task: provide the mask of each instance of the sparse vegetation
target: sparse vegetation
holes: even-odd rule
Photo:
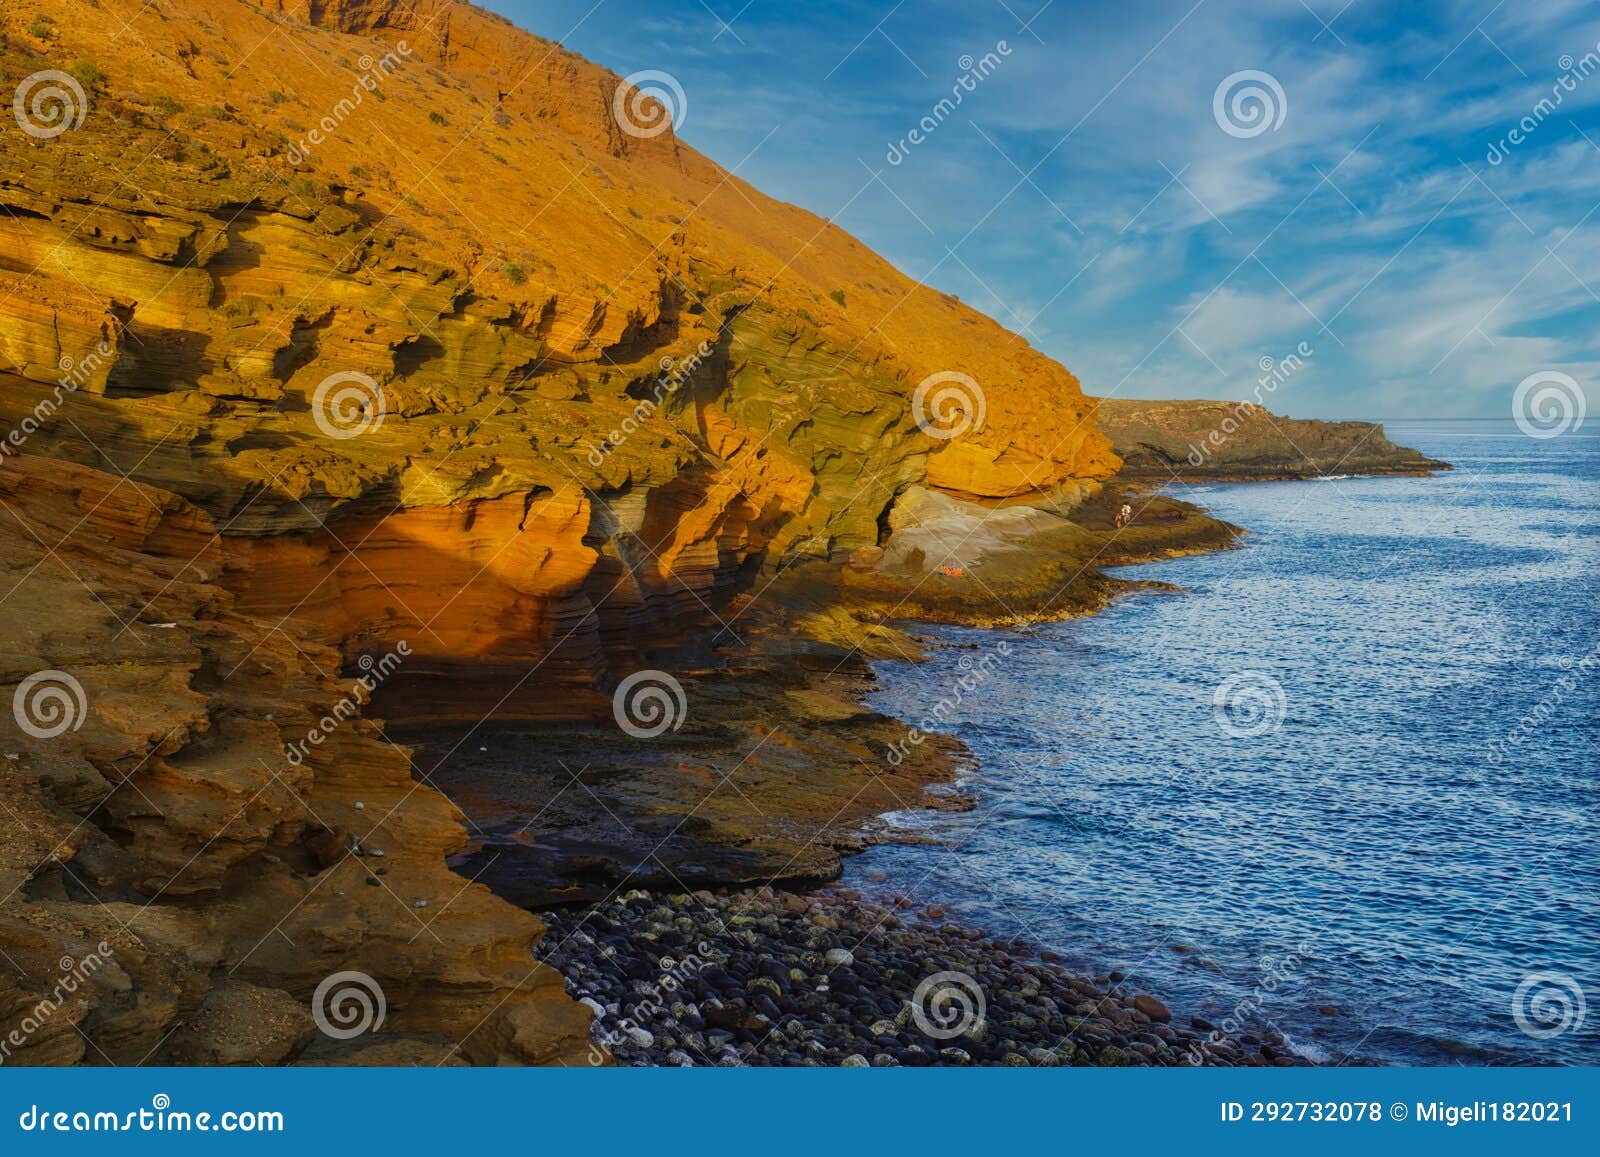
[[[37,39],[46,40],[51,39],[54,35],[54,21],[48,16],[41,14],[35,16],[29,27],[29,34]]]
[[[842,308],[846,305],[846,296],[844,291],[840,289],[835,289],[828,295],[836,304]]]
[[[437,125],[443,126],[447,124],[446,118],[436,110],[429,112],[428,119],[433,123]]]
[[[163,116],[170,116],[182,111],[183,106],[174,98],[166,94],[161,94],[154,97],[153,104],[157,111]]]
[[[277,105],[287,102],[290,98],[286,93],[278,89],[273,89],[269,94],[269,99],[272,104]]]
[[[102,70],[91,62],[81,60],[74,63],[69,71],[77,80],[87,88],[99,88],[105,83],[106,77]]]
[[[527,276],[525,269],[519,263],[511,262],[504,265],[502,271],[506,277],[512,284],[520,286],[526,282]]]

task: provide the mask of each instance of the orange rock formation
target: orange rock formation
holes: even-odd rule
[[[444,902],[457,887],[442,859],[462,839],[455,812],[368,730],[351,725],[303,766],[285,770],[280,750],[334,692],[338,667],[408,644],[415,674],[493,665],[523,671],[547,710],[594,715],[641,644],[686,630],[771,568],[877,546],[900,496],[929,488],[974,501],[1084,494],[1118,465],[1072,375],[984,316],[915,283],[824,219],[769,198],[665,132],[636,137],[616,118],[617,76],[456,0],[59,0],[0,11],[0,59],[8,85],[67,70],[70,119],[0,130],[0,482],[12,599],[0,607],[5,695],[45,666],[80,673],[94,722],[65,741],[14,741],[17,759],[0,766],[17,825],[6,838],[2,940],[27,973],[0,980],[0,1006],[27,1005],[61,944],[112,936],[123,971],[30,1045],[37,1060],[116,1059],[228,1056],[219,1025],[259,1020],[265,1060],[298,1055],[307,988],[349,959],[384,980],[400,1028],[443,1038],[471,1059],[573,1060],[583,1019],[526,957],[537,923],[474,887],[447,906],[424,936],[400,899]],[[913,413],[919,384],[933,374],[961,374],[982,392],[984,422],[952,440],[927,435]],[[339,840],[373,834],[406,853],[377,888]]]

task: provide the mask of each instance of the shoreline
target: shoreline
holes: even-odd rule
[[[662,860],[653,852],[548,831],[485,841],[454,863],[549,925],[536,955],[565,979],[567,991],[595,1014],[590,1038],[623,1064],[724,1065],[1310,1065],[1276,1030],[1221,1032],[1201,1017],[1169,1011],[1158,995],[1125,990],[1120,973],[1094,978],[1071,970],[1059,954],[979,928],[897,916],[915,905],[903,896],[870,901],[840,883],[846,857],[874,844],[918,840],[885,817],[905,807],[963,811],[973,803],[961,784],[977,758],[957,737],[930,731],[916,761],[866,768],[873,780],[896,775],[899,788],[871,808],[828,756],[843,735],[872,746],[918,732],[907,722],[872,708],[873,659],[933,660],[918,626],[958,625],[998,630],[1097,613],[1132,592],[1175,587],[1104,574],[1105,570],[1236,548],[1248,533],[1144,480],[1115,478],[1049,529],[989,547],[965,573],[981,579],[982,599],[956,575],[926,583],[880,555],[868,567],[846,566],[837,586],[818,587],[815,574],[795,573],[777,596],[786,613],[761,625],[764,639],[811,640],[799,650],[755,648],[707,723],[668,745],[710,756],[750,712],[752,684],[771,682],[798,740],[787,772],[766,777],[752,760],[775,728],[772,719],[750,717],[751,751],[725,775],[756,773],[775,794],[754,796],[771,806],[758,822],[720,817]],[[919,1030],[914,999],[923,980],[948,973],[972,978],[992,1003],[994,1026],[950,1044]],[[648,809],[661,808],[659,777],[605,773],[601,791],[623,783],[627,793],[605,805],[609,819],[644,816],[629,784],[643,786]],[[528,766],[515,740],[503,754],[496,812],[512,817]],[[811,795],[821,788],[843,806],[807,835],[794,822],[816,811]],[[697,707],[713,704],[723,677],[710,667],[686,688]],[[609,744],[583,728],[569,736],[592,762]],[[1114,526],[1112,514],[1125,499],[1140,512],[1128,527]],[[991,613],[997,589],[1013,596],[1003,617]],[[794,847],[753,854],[777,833]],[[456,788],[487,786],[469,770]]]
[[[1274,1029],[1248,1025],[1229,1033],[1189,1009],[1167,1007],[1160,995],[1131,987],[1120,970],[1091,975],[1052,949],[984,927],[952,921],[944,904],[916,902],[883,880],[845,882],[844,870],[831,879],[720,886],[690,892],[643,888],[623,892],[594,907],[578,904],[531,908],[549,927],[535,955],[565,978],[569,994],[593,1010],[592,1039],[622,1065],[988,1066],[1049,1067],[1316,1066]],[[974,967],[1002,977],[998,1000],[984,984],[985,1004],[998,1010],[987,1031],[941,1039],[921,1030],[912,978],[905,977],[892,1010],[880,998],[874,1015],[816,998],[834,988],[840,970],[851,983],[859,961],[879,970],[918,953],[929,976]],[[951,777],[929,784],[908,811],[920,817],[969,810],[977,757],[958,737],[939,736],[954,745]],[[862,845],[843,860],[878,844],[942,842],[894,819],[907,808],[870,816],[860,827]],[[1105,605],[1141,591],[1178,591],[1163,584],[1129,581]],[[923,640],[925,654],[912,662],[931,662],[942,649]],[[814,1026],[800,1017],[821,1008],[829,1012]],[[851,959],[832,964],[827,953],[841,948]],[[1025,1009],[1040,994],[1055,1003]],[[953,1005],[965,1009],[967,1001],[953,988]],[[700,1001],[722,1009],[707,1018]],[[793,982],[812,983],[812,992],[794,990]],[[976,628],[1008,633],[1010,625]],[[800,1042],[788,1025],[800,1024]],[[875,1032],[887,1021],[893,1032]]]
[[[1131,989],[1120,971],[1094,977],[1071,969],[1062,955],[1028,941],[949,921],[941,904],[920,906],[885,884],[879,897],[834,881],[673,892],[629,891],[586,910],[562,907],[536,910],[550,927],[537,955],[566,978],[568,992],[593,1010],[592,1037],[624,1065],[985,1066],[1053,1067],[1310,1066],[1317,1064],[1274,1030],[1224,1032],[1197,1014],[1167,1007],[1158,995]],[[1181,523],[1199,517],[1200,534],[1158,527],[1154,541],[1131,543],[1120,551],[1108,536],[1096,567],[1131,566],[1237,547],[1247,533],[1186,504]],[[1163,583],[1114,578],[1109,588],[1062,616],[961,623],[1004,633],[1023,623],[1096,613],[1136,590],[1180,591]],[[971,802],[965,786],[977,758],[957,737],[941,735],[952,746],[948,777],[925,786],[913,807],[937,809],[939,795]],[[864,843],[918,841],[882,811],[860,823]],[[1149,482],[1116,480],[1095,505],[1139,494],[1145,507],[1170,502]],[[951,1035],[929,1008],[929,979],[943,977],[948,998],[931,1001],[965,1026]],[[886,617],[879,622],[914,637],[918,627],[940,625],[940,617]],[[930,663],[938,651],[918,637],[918,654],[881,656]],[[866,711],[869,687],[853,688]]]
[[[1055,952],[950,922],[939,905],[919,906],[892,891],[878,896],[831,884],[809,893],[766,887],[673,893],[630,891],[594,908],[540,911],[549,928],[537,956],[566,977],[569,993],[594,1011],[592,1037],[622,1065],[863,1067],[994,1066],[1019,1067],[1298,1067],[1312,1065],[1276,1034],[1225,1034],[1201,1018],[1173,1013],[1158,997],[1129,987],[1120,972],[1094,978],[1073,972]]]
[[[1243,532],[1195,506],[1136,485],[1110,485],[1034,532],[990,547],[957,577],[887,566],[795,568],[763,589],[764,598],[729,604],[744,645],[736,649],[684,649],[639,660],[671,668],[683,691],[686,710],[646,745],[617,727],[611,704],[603,701],[592,719],[510,719],[488,726],[414,720],[415,694],[387,684],[374,708],[391,740],[414,748],[418,766],[473,818],[474,840],[450,858],[453,867],[520,907],[536,911],[636,887],[662,889],[790,883],[803,888],[839,878],[843,858],[885,838],[881,815],[907,806],[963,811],[971,802],[947,790],[971,755],[956,738],[930,731],[896,762],[887,755],[914,730],[911,722],[877,712],[867,701],[877,682],[869,664],[882,658],[927,659],[916,624],[1011,628],[1100,612],[1121,596],[1154,584],[1104,574],[1100,569],[1231,548]],[[1118,530],[1112,517],[1123,498],[1139,503],[1143,518]],[[1008,614],[994,615],[994,599],[1004,599]],[[566,791],[580,774],[586,791]],[[531,832],[529,813],[543,821]]]

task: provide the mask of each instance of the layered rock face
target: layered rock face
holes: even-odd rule
[[[350,679],[375,668],[415,722],[521,719],[611,725],[611,687],[662,654],[748,647],[773,618],[761,595],[778,572],[875,547],[936,492],[966,503],[1077,500],[1118,465],[1072,375],[981,315],[909,281],[828,221],[766,197],[688,148],[612,75],[468,5],[440,0],[58,1],[47,12],[0,11],[0,61],[24,112],[0,134],[0,462],[3,694],[28,698],[59,675],[77,726],[39,736],[4,714],[0,1016],[32,1025],[7,1062],[382,1060],[586,1063],[585,1013],[528,954],[540,924],[444,866],[463,841],[462,817],[362,715]],[[726,710],[645,764],[630,750],[613,753],[671,830],[715,831],[750,873],[828,874],[859,816],[902,805],[949,766],[933,745],[920,766],[888,773],[876,754],[903,728],[813,684],[839,673],[874,626],[851,623],[838,645],[768,643],[785,663],[718,675]],[[313,1034],[306,1008],[321,979],[352,968],[376,980],[388,1001],[383,1045]],[[927,380],[938,375],[984,415],[956,439],[929,435]],[[104,964],[56,1000],[58,963],[91,954]],[[704,788],[735,776],[743,801],[696,810]],[[770,707],[816,734],[775,733]],[[553,873],[558,890],[581,886],[582,864]]]
[[[319,1057],[341,1061],[586,1063],[588,1010],[566,998],[558,975],[529,961],[541,923],[448,871],[444,859],[468,839],[459,811],[432,787],[414,781],[406,751],[385,742],[361,712],[366,685],[338,677],[339,654],[287,624],[243,616],[225,588],[227,553],[205,514],[174,494],[67,462],[24,455],[0,469],[0,578],[6,627],[0,674],[9,700],[0,770],[6,824],[0,850],[0,1044],[6,1064],[273,1063]],[[373,1037],[339,1041],[314,1032],[312,994],[326,977],[347,969],[365,973],[386,1001],[385,1046],[368,1058]],[[404,657],[396,655],[372,668],[371,683]]]
[[[117,469],[186,497],[214,518],[230,549],[252,562],[245,607],[309,618],[352,655],[408,637],[423,661],[502,659],[511,665],[558,651],[550,674],[603,683],[607,648],[633,631],[676,625],[737,586],[747,566],[835,556],[878,541],[897,496],[920,482],[980,500],[1046,494],[1104,477],[1116,464],[1071,376],[984,317],[912,283],[829,223],[763,196],[678,142],[671,132],[636,137],[617,119],[617,78],[465,4],[397,1],[251,7],[215,0],[148,17],[130,0],[68,4],[45,31],[10,18],[8,72],[92,64],[82,127],[49,140],[6,132],[1,202],[0,420],[14,426],[59,391],[68,365],[77,380],[27,450]],[[939,372],[964,374],[982,390],[985,422],[957,440],[926,436],[914,420],[914,387]]]
[[[1449,466],[1387,440],[1380,424],[1357,421],[1330,422],[1284,417],[1251,402],[1099,399],[1096,419],[1124,461],[1123,478],[1156,482],[1217,480],[1236,481],[1309,478],[1355,474],[1426,474]]]

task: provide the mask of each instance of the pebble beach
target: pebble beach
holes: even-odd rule
[[[540,957],[567,977],[569,991],[595,1011],[592,1037],[622,1065],[733,1066],[1289,1066],[1309,1063],[1286,1048],[1281,1037],[1226,1036],[1201,1019],[1176,1017],[1156,996],[1136,990],[1118,973],[1093,978],[1075,974],[1050,953],[949,922],[939,907],[921,908],[902,896],[868,897],[844,887],[803,893],[763,888],[686,893],[626,892],[597,906],[542,912],[548,926]]]

